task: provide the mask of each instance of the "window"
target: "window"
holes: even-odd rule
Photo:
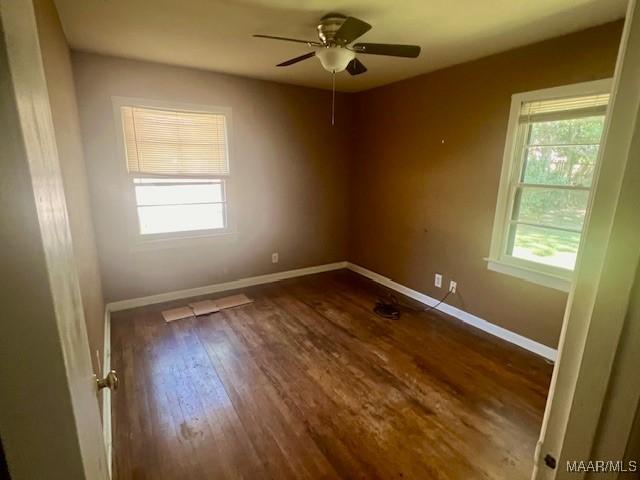
[[[134,177],[134,184],[140,231],[142,235],[151,234],[218,229],[224,229],[226,224],[225,218],[226,206],[223,180],[215,179],[162,178]]]
[[[566,290],[573,273],[585,223],[591,194],[596,178],[598,156],[609,96],[607,81],[584,84],[522,94],[513,96],[509,128],[489,262],[489,268]]]
[[[123,128],[127,167],[130,184],[134,188],[139,233],[145,236],[173,234],[180,232],[198,233],[203,231],[224,230],[228,227],[227,216],[227,185],[229,181],[229,162],[227,134],[227,115],[223,113],[177,111],[127,105],[122,105],[120,111]]]

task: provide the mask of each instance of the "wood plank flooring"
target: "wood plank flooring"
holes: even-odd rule
[[[114,479],[335,479],[529,479],[552,367],[542,359],[435,312],[420,312],[407,308],[399,320],[385,320],[371,313],[372,304],[379,296],[380,288],[351,272],[337,271],[242,290],[256,300],[253,304],[195,319],[165,323],[159,311],[184,302],[173,302],[112,314],[112,366],[120,373],[121,387],[113,396]]]

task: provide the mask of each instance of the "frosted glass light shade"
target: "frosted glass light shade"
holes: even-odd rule
[[[323,48],[317,51],[316,55],[319,59],[324,69],[330,72],[340,72],[346,69],[350,61],[355,58],[355,52],[341,47],[330,47],[328,48]]]

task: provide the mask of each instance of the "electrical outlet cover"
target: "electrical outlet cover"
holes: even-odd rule
[[[435,275],[434,285],[439,288],[443,287],[442,286],[442,275],[437,273]]]

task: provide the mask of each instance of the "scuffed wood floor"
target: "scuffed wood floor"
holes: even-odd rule
[[[112,366],[120,373],[121,387],[113,396],[114,479],[154,479],[370,479],[529,479],[552,367],[540,358],[437,313],[405,311],[399,321],[381,319],[370,312],[380,289],[352,272],[338,271],[245,289],[255,303],[192,320],[164,323],[159,311],[184,302],[172,302],[112,314]]]

